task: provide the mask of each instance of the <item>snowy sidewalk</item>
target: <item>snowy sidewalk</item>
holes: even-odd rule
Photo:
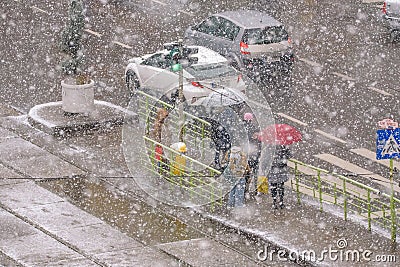
[[[36,184],[31,178],[44,179],[55,179],[59,178],[68,179],[75,176],[88,175],[82,169],[65,161],[61,158],[21,138],[8,130],[0,127],[0,266],[142,266],[180,266],[184,264],[195,266],[258,266],[255,262],[250,261],[243,255],[206,237],[169,243],[163,243],[147,246],[106,223],[100,219],[78,208],[66,200]],[[208,257],[202,256],[211,251]]]
[[[165,244],[159,244],[153,247],[147,247],[98,219],[30,181],[23,179],[29,177],[44,177],[51,178],[84,175],[88,172],[95,172],[103,157],[108,152],[108,146],[104,146],[101,156],[96,157],[94,167],[87,165],[87,156],[82,153],[69,154],[68,150],[62,148],[63,144],[45,136],[38,136],[34,129],[27,127],[23,120],[11,120],[3,120],[6,125],[20,135],[28,135],[41,146],[37,146],[0,127],[0,178],[15,178],[0,181],[0,230],[0,251],[19,262],[37,266],[60,264],[82,266],[98,265],[155,266],[159,261],[161,266],[178,264],[175,257],[179,257],[195,266],[203,266],[214,261],[231,267],[233,261],[241,264],[235,266],[251,266],[254,262],[238,256],[235,251],[218,245],[206,238]],[[333,255],[324,254],[324,259],[318,262],[310,260],[304,265],[349,266],[396,266],[396,263],[374,262],[377,256],[394,256],[400,262],[400,253],[398,248],[393,249],[389,238],[375,232],[369,233],[365,227],[351,221],[345,221],[335,208],[325,205],[324,212],[320,212],[318,206],[304,200],[302,205],[297,205],[295,195],[288,190],[285,198],[287,206],[285,210],[272,211],[270,195],[263,195],[243,208],[228,210],[222,208],[211,213],[200,209],[196,211],[213,221],[246,234],[255,240],[261,239],[270,246],[263,251],[252,251],[254,261],[261,260],[265,265],[281,266],[289,264],[283,261],[297,256],[293,252],[315,253],[317,258],[321,257],[322,252],[330,249]],[[116,170],[125,175],[126,171],[120,163],[111,160],[103,171]],[[372,252],[368,257],[371,261],[364,260],[361,254],[360,262],[351,259],[353,251]],[[138,187],[121,182],[122,190],[138,193]],[[278,252],[282,248],[287,254],[279,259]],[[210,258],[201,256],[203,252],[208,250]],[[187,219],[193,218],[192,214],[187,210]],[[40,147],[51,148],[51,154]],[[57,258],[57,252],[64,257]],[[74,164],[65,162],[62,158]],[[344,243],[345,247],[338,249]]]
[[[37,266],[52,266],[56,265],[81,266],[178,266],[178,262],[173,258],[160,250],[152,247],[148,247],[131,238],[97,218],[89,214],[54,194],[27,180],[10,183],[9,179],[0,183],[0,223],[2,231],[0,233],[0,250],[6,255],[22,265]]]
[[[228,210],[224,207],[214,213],[202,210],[197,211],[206,217],[232,229],[263,240],[269,245],[257,256],[263,263],[276,262],[296,259],[303,260],[305,256],[314,254],[319,261],[306,259],[306,265],[325,266],[378,266],[397,266],[400,259],[400,249],[391,245],[390,236],[384,237],[382,233],[378,234],[379,229],[373,229],[372,233],[367,230],[365,222],[344,221],[342,215],[332,206],[324,205],[325,211],[321,212],[317,204],[303,199],[302,205],[298,205],[295,194],[288,189],[285,197],[286,203],[286,208],[282,210],[273,210],[270,195],[257,196],[257,201],[248,201],[245,207]],[[284,250],[285,256],[279,258],[277,254]],[[376,262],[384,258],[386,262]]]
[[[82,170],[64,161],[56,156],[2,128],[0,128],[0,236],[0,252],[10,259],[2,259],[1,265],[14,261],[19,264],[30,266],[53,266],[57,265],[80,266],[178,266],[177,260],[159,249],[152,247],[148,247],[119,231],[97,218],[76,207],[64,199],[48,191],[37,185],[31,180],[24,178],[46,178],[69,177],[85,174]]]

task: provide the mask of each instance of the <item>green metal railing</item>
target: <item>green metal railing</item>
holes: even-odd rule
[[[214,203],[222,204],[223,198],[225,193],[214,178],[222,174],[217,170],[210,167],[195,159],[180,153],[169,147],[169,145],[154,140],[149,136],[157,119],[157,112],[161,107],[168,111],[168,119],[163,122],[176,131],[177,141],[184,141],[190,149],[195,149],[202,152],[201,154],[204,160],[206,148],[206,144],[210,137],[211,133],[211,124],[204,120],[186,112],[183,113],[185,123],[182,125],[180,121],[179,113],[174,106],[142,91],[138,91],[138,114],[141,120],[145,122],[145,132],[143,137],[145,144],[145,150],[141,151],[143,155],[141,158],[143,167],[152,173],[179,187],[183,190],[188,191],[190,195],[199,197],[210,203],[213,209]],[[162,160],[157,160],[156,155],[156,146],[161,147],[163,151]],[[182,126],[179,130],[180,124]]]
[[[347,220],[350,212],[366,220],[368,225],[368,229],[370,232],[373,223],[391,231],[391,240],[396,243],[396,236],[400,228],[400,200],[392,194],[388,194],[339,174],[333,173],[326,170],[309,165],[294,159],[290,159],[289,164],[292,168],[294,172],[294,179],[291,180],[291,186],[296,192],[298,204],[300,203],[302,194],[308,195],[318,200],[321,212],[323,209],[323,203],[330,203],[343,208],[344,219]]]
[[[174,112],[173,106],[139,90],[139,106],[138,115],[146,122],[144,139],[146,146],[143,159],[143,167],[174,185],[176,185],[192,194],[203,198],[211,203],[213,208],[214,203],[222,204],[224,193],[214,178],[222,174],[218,171],[193,158],[183,155],[167,146],[148,137],[156,119],[158,107],[169,110],[168,123],[177,130],[177,135],[189,146],[201,150],[204,156],[206,149],[205,145],[211,134],[211,123],[186,112],[184,114],[186,123],[179,130],[180,120],[178,112]],[[324,207],[324,203],[330,203],[343,209],[344,220],[347,220],[350,213],[354,214],[366,220],[369,232],[374,224],[390,230],[392,242],[396,242],[396,237],[400,227],[400,200],[392,194],[387,194],[378,189],[371,187],[342,175],[309,165],[292,158],[289,163],[294,172],[294,177],[291,181],[291,186],[296,192],[298,204],[302,195],[308,195],[318,200],[321,212]],[[165,161],[158,161],[155,156],[155,149],[157,145],[163,148]],[[182,157],[184,164],[176,161],[176,157]]]
[[[156,119],[158,108],[164,108],[169,111],[168,118],[168,124],[172,126],[177,131],[177,135],[188,145],[191,145],[202,150],[202,155],[205,155],[205,146],[210,136],[211,130],[211,125],[210,123],[187,112],[183,112],[185,124],[179,130],[180,121],[179,114],[174,111],[174,106],[146,93],[142,91],[137,91],[140,96],[138,99],[139,103],[139,108],[138,113],[141,119],[143,119],[146,123],[145,131],[146,135],[149,135]]]
[[[172,184],[176,185],[187,191],[193,195],[195,194],[200,197],[211,203],[212,209],[215,202],[222,206],[223,197],[225,193],[219,185],[215,178],[221,175],[221,172],[192,158],[182,154],[169,147],[147,137],[143,136],[146,146],[143,159],[143,167],[149,171],[163,178]],[[156,157],[156,146],[162,147],[163,151],[162,160],[158,160]],[[177,161],[177,157],[181,157],[184,163]],[[150,161],[150,167],[148,164]],[[221,200],[218,203],[217,200]]]

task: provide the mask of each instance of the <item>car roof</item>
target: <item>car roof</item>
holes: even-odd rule
[[[189,45],[188,48],[198,48],[198,53],[191,55],[191,57],[195,57],[198,58],[198,62],[192,65],[202,65],[220,63],[226,63],[227,59],[218,53],[208,48],[201,46],[195,46]],[[164,54],[170,53],[168,52],[170,51],[165,49],[160,52],[166,53]]]
[[[259,11],[253,10],[238,10],[234,11],[225,11],[214,15],[220,16],[226,18],[230,20],[236,24],[244,28],[263,28],[267,26],[280,26],[283,24],[271,16],[265,13]]]

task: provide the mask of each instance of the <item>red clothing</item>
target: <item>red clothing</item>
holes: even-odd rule
[[[157,145],[155,148],[155,159],[159,161],[163,160],[162,159],[163,149],[161,146]]]

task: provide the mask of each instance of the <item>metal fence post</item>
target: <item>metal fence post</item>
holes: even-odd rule
[[[299,205],[301,203],[300,198],[299,183],[298,165],[297,161],[295,164],[295,175],[296,185],[296,189],[297,201]]]
[[[383,224],[385,228],[386,226],[386,222],[385,218],[386,216],[385,205],[382,205],[382,212]]]
[[[344,202],[343,206],[344,210],[344,220],[347,221],[347,199],[346,184],[346,180],[343,180],[343,186]]]
[[[202,150],[203,154],[202,152],[202,157],[203,161],[205,157],[205,145],[204,141],[205,137],[205,127],[206,127],[204,123],[202,123],[201,134]]]
[[[214,203],[215,205],[214,200],[214,187],[212,183],[211,185],[211,193],[210,195],[211,199],[210,197],[211,205],[211,210],[213,213],[214,209]]]
[[[335,182],[334,185],[334,204],[337,205],[337,187]]]
[[[323,206],[322,202],[323,204],[322,191],[321,176],[321,172],[319,169],[317,173],[318,183],[318,188],[319,196],[320,206],[320,210],[323,211]]]
[[[368,230],[371,231],[371,201],[370,190],[367,190],[367,203],[368,219]]]

